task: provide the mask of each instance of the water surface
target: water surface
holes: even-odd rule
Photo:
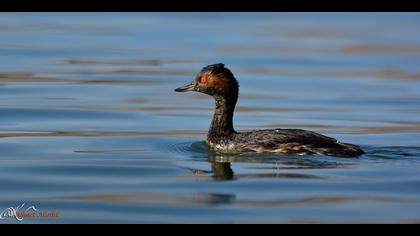
[[[1,13],[0,19],[0,211],[23,204],[36,206],[39,211],[60,212],[59,218],[25,218],[22,223],[315,223],[331,222],[420,223],[420,15],[412,13],[339,14],[301,13],[139,13],[135,14]],[[174,94],[173,88],[189,83],[204,65],[223,62],[234,72],[242,87],[235,122],[237,131],[270,128],[301,128],[316,131],[362,147],[367,153],[356,159],[330,157],[256,154],[224,155],[212,152],[203,143],[213,110],[213,101],[204,94]],[[18,223],[13,219],[7,218],[0,223]]]

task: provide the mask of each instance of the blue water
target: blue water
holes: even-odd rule
[[[420,223],[420,17],[418,13],[114,13],[0,13],[0,213],[5,209],[22,205],[35,206],[38,212],[59,212],[59,217],[27,217],[20,222],[10,217],[0,219],[0,223],[323,223]],[[238,131],[271,128],[299,128],[313,130],[362,147],[367,153],[359,158],[350,159],[331,157],[257,154],[223,155],[210,151],[203,142],[213,113],[213,101],[204,94],[174,94],[173,89],[190,82],[203,66],[223,61],[234,73],[242,86],[234,124]]]

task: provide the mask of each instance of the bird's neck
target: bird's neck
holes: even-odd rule
[[[229,97],[218,96],[214,96],[216,108],[208,135],[208,140],[212,140],[221,138],[229,136],[235,132],[233,125],[233,120],[234,112],[237,100],[237,94]]]

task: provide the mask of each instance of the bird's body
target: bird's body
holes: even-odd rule
[[[355,145],[340,142],[335,139],[310,131],[295,129],[273,129],[271,130],[259,130],[248,132],[233,133],[223,137],[208,137],[207,144],[214,150],[225,153],[246,152],[263,152],[276,153],[291,154],[308,155],[312,154],[336,156],[348,157],[361,155],[363,152],[360,148]]]
[[[284,129],[262,130],[247,132],[236,132],[233,127],[233,116],[239,92],[239,86],[237,81],[229,69],[225,68],[223,64],[214,64],[203,68],[194,81],[189,85],[176,89],[177,92],[194,91],[205,93],[215,98],[216,107],[212,123],[208,133],[206,143],[213,149],[217,151],[226,153],[249,152],[262,152],[292,154],[314,154],[347,157],[354,157],[359,156],[365,152],[356,145],[339,142],[335,139],[310,131],[295,129]]]

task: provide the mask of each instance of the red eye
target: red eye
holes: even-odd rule
[[[199,79],[199,83],[206,83],[207,81],[205,77],[200,77]]]

